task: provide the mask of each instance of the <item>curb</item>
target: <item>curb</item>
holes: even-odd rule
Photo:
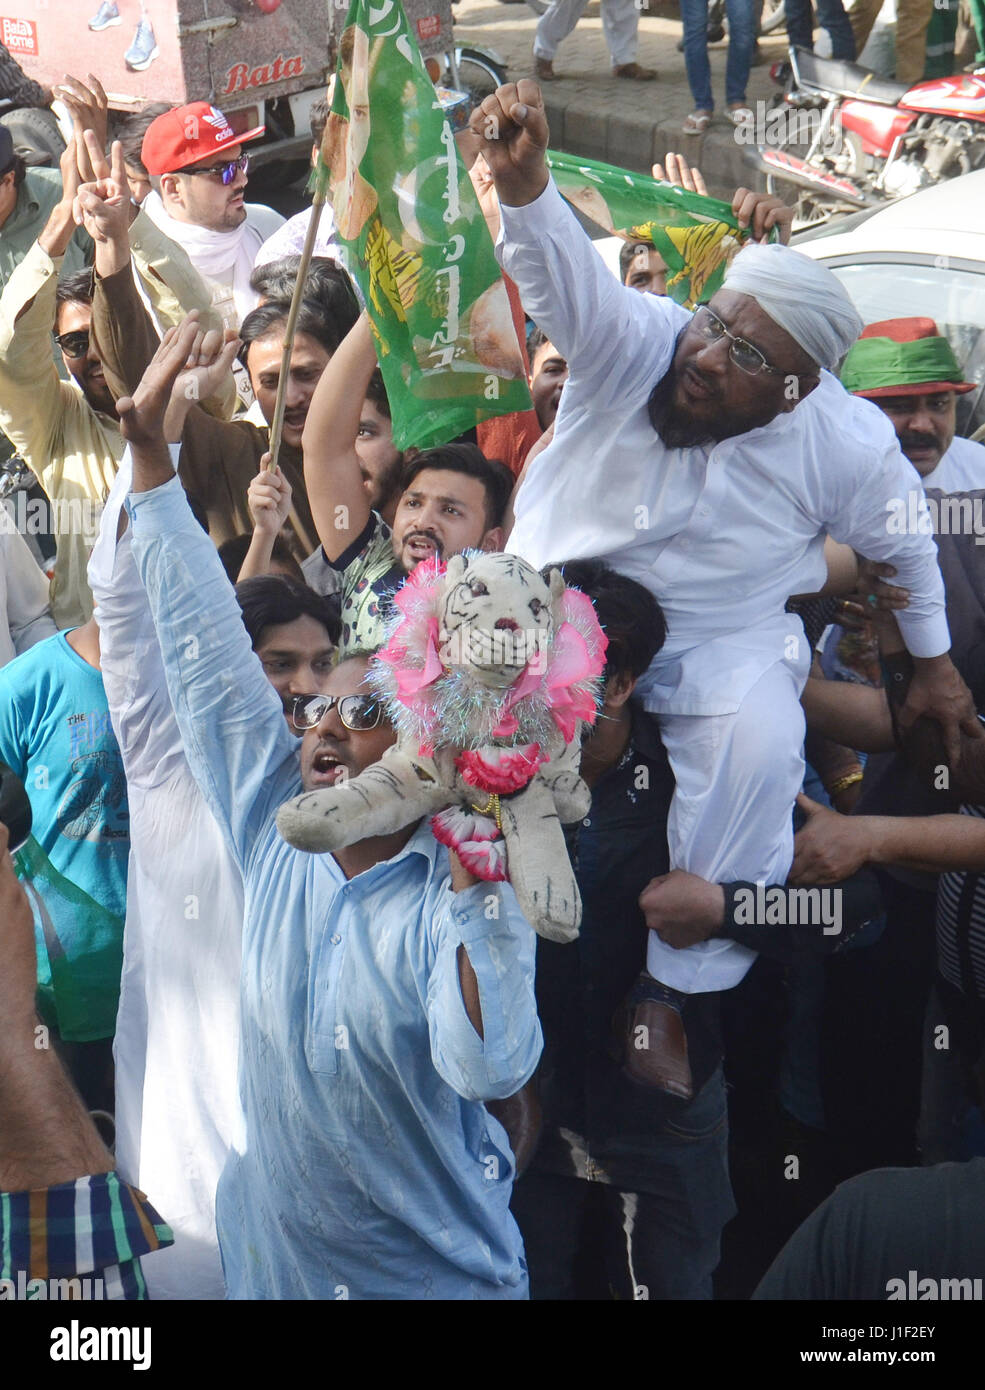
[[[669,149],[683,154],[690,163],[699,167],[713,196],[731,199],[736,187],[743,186],[758,191],[765,191],[765,175],[746,159],[746,148],[735,140],[733,130],[724,117],[717,118],[702,136],[683,135],[678,121],[631,120],[624,117],[572,109],[548,97],[545,106],[552,146],[568,153],[602,161],[634,171],[649,174],[653,162],[662,162]]]

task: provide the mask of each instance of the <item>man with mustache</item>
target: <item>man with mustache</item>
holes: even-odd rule
[[[185,757],[245,879],[240,1005],[240,1090],[246,1121],[245,1143],[230,1155],[218,1187],[215,1219],[231,1298],[424,1298],[509,1300],[526,1298],[527,1278],[519,1232],[508,1210],[514,1165],[507,1134],[481,1102],[512,1095],[532,1076],[542,1045],[533,988],[534,937],[507,885],[480,884],[436,841],[426,821],[322,856],[294,850],[277,834],[276,811],[290,797],[355,776],[379,759],[395,737],[366,681],[366,653],[341,660],[317,695],[299,701],[293,719],[305,728],[300,747],[285,726],[281,702],[257,664],[220,560],[192,518],[165,442],[164,417],[169,394],[195,343],[193,319],[157,352],[134,399],[117,403],[135,467],[128,503],[134,557],[151,611]]]
[[[246,493],[269,448],[269,423],[273,414],[283,355],[283,336],[290,305],[282,302],[265,304],[248,313],[240,329],[241,356],[261,408],[262,425],[247,418],[230,421],[213,418],[191,396],[172,403],[169,423],[182,441],[181,472],[190,489],[209,514],[211,533],[217,544],[253,528]],[[117,141],[97,183],[83,184],[78,201],[97,242],[95,290],[92,307],[93,334],[105,378],[116,397],[134,392],[158,342],[149,317],[135,301],[128,234],[128,199],[121,147]],[[293,503],[285,536],[299,564],[314,550],[316,538],[302,480],[300,446],[302,429],[316,381],[359,310],[347,278],[341,272],[318,301],[304,300],[297,321],[285,401],[286,407],[279,466],[293,490]]]
[[[263,134],[262,125],[237,134],[221,111],[206,102],[195,102],[163,112],[146,129],[140,155],[153,189],[141,206],[157,227],[185,250],[213,293],[213,303],[225,326],[234,329],[256,305],[257,298],[249,283],[256,255],[265,241],[284,224],[284,218],[266,205],[245,202],[249,157],[242,147]]]
[[[305,488],[321,544],[320,557],[328,565],[341,598],[342,652],[380,645],[392,594],[418,563],[434,558],[443,560],[466,549],[501,550],[504,542],[504,517],[514,479],[503,463],[487,459],[476,445],[455,442],[420,452],[408,452],[391,530],[373,508],[357,445],[364,398],[378,362],[366,313],[362,314],[324,370],[312,397],[302,438]],[[304,569],[310,584],[324,588],[323,566],[309,562]]]
[[[171,1216],[175,1245],[146,1272],[150,1293],[154,1299],[221,1299],[226,1295],[215,1228],[215,1190],[230,1149],[240,1143],[243,1123],[238,1091],[239,981],[244,889],[242,875],[185,758],[147,597],[137,572],[124,505],[132,484],[132,462],[126,452],[101,518],[100,533],[89,564],[89,581],[97,607],[102,678],[127,782],[131,853],[128,872],[122,979],[115,1043],[116,1164],[142,1190],[154,1191]],[[296,700],[323,692],[333,667],[339,626],[334,604],[296,581],[265,574],[236,586],[236,598],[258,666],[276,693],[287,729],[298,740],[301,732],[292,718]],[[173,393],[182,394],[186,382],[218,381],[234,347],[210,365],[178,379]]]
[[[957,396],[974,389],[974,383],[962,381],[958,362],[949,343],[932,319],[913,317],[874,322],[865,327],[843,363],[840,375],[843,385],[855,395],[871,400],[886,414],[895,429],[901,449],[919,473],[925,488],[935,488],[947,493],[971,491],[985,487],[985,446],[955,435]]]
[[[38,238],[10,274],[0,297],[0,426],[38,478],[51,502],[47,524],[58,540],[51,594],[51,611],[58,628],[79,627],[92,617],[92,604],[85,573],[101,507],[111,487],[124,449],[117,423],[111,371],[101,354],[96,321],[108,243],[99,241],[95,271],[64,274],[76,231],[76,203],[85,179],[93,177],[93,157],[107,203],[110,199],[110,168],[90,130],[88,147],[81,134],[70,140],[60,160],[62,192]],[[113,163],[120,185],[116,202],[126,260],[126,274],[121,276],[116,333],[126,355],[137,351],[141,340],[156,343],[158,334],[133,281],[127,238],[130,203],[119,146]],[[164,323],[200,304],[205,311],[204,286],[180,251],[162,263],[155,255],[153,272],[142,282],[155,316]],[[214,496],[202,499],[216,537],[232,533],[233,504],[228,488],[222,497],[225,471],[212,454],[193,479],[186,459],[181,472],[196,497],[202,483]],[[51,356],[52,329],[70,380],[60,380]],[[89,215],[94,195],[81,206],[89,232],[96,227]],[[248,485],[252,468],[243,477],[243,494]]]
[[[677,785],[669,821],[671,864],[712,880],[783,882],[793,857],[793,803],[802,783],[804,722],[798,699],[811,660],[802,623],[783,609],[790,594],[817,592],[825,581],[824,542],[826,533],[877,560],[893,562],[912,598],[900,625],[917,667],[903,722],[924,714],[940,720],[953,757],[961,730],[981,736],[970,695],[950,661],[942,584],[931,536],[886,534],[886,504],[913,476],[886,421],[847,395],[832,373],[861,329],[861,321],[837,279],[823,267],[783,245],[750,245],[738,254],[714,300],[691,315],[667,299],[635,293],[609,275],[550,180],[545,158],[549,134],[539,87],[525,80],[487,96],[471,121],[499,193],[502,224],[497,253],[519,288],[525,309],[570,364],[551,446],[536,458],[517,496],[510,548],[537,565],[562,552],[571,558],[598,556],[651,589],[667,614],[668,640],[639,685],[646,709],[658,714]],[[684,1098],[693,1093],[680,1007],[686,994],[732,987],[742,979],[754,954],[740,945],[715,940],[675,951],[650,931],[645,977],[631,1022],[637,1042],[634,1075]],[[763,237],[765,217],[753,216],[753,236]]]

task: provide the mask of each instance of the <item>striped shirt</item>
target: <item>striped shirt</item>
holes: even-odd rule
[[[952,872],[941,874],[938,885],[936,927],[938,968],[943,978],[967,997],[985,1000],[985,874],[969,872]],[[960,808],[962,814],[985,820],[985,805],[965,805]]]
[[[0,1192],[0,1289],[8,1297],[34,1299],[146,1299],[147,1293],[139,1257],[173,1243],[171,1230],[140,1191],[122,1182],[115,1172],[86,1176],[50,1188],[14,1193]]]

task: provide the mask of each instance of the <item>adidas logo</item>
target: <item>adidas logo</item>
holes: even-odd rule
[[[232,135],[232,130],[225,115],[220,111],[214,107],[209,108],[210,113],[203,118],[206,124],[210,125],[216,130],[218,138],[225,138]]]

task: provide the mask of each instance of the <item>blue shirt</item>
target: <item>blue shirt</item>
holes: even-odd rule
[[[245,1152],[232,1154],[218,1186],[217,1224],[229,1294],[241,1298],[526,1298],[527,1280],[520,1236],[508,1208],[515,1167],[506,1134],[481,1101],[511,1095],[533,1074],[542,1046],[533,989],[534,939],[510,888],[486,883],[452,893],[446,852],[422,823],[401,853],[347,881],[332,856],[298,852],[279,837],[274,820],[278,806],[301,790],[297,741],[287,729],[280,703],[250,646],[235,598],[210,541],[196,525],[178,480],[129,498],[135,556],[155,620],[173,704],[190,766],[245,876],[240,1083],[247,1128]],[[464,943],[477,978],[485,1038],[472,1028],[462,1000],[456,957]]]
[[[71,648],[63,631],[32,647],[0,670],[0,755],[24,781],[33,812],[32,839],[20,858],[20,872],[32,883],[42,1005],[67,1040],[82,1041],[113,1036],[119,992],[129,850],[129,818],[122,760],[111,724],[101,673]]]

